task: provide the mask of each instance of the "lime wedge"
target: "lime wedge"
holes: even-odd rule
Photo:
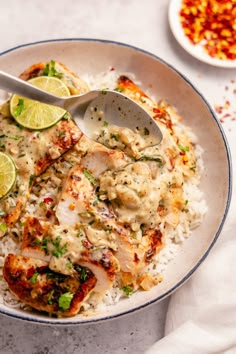
[[[62,108],[42,103],[26,98],[21,97],[17,95],[12,95],[10,102],[10,112],[13,117],[20,125],[29,129],[35,130],[39,130],[48,128],[55,124],[65,115],[66,111]],[[53,77],[40,76],[29,80],[30,83],[48,92],[60,97],[65,96],[70,96],[70,92],[68,88],[60,79]]]
[[[0,198],[4,197],[11,189],[13,187],[16,177],[16,168],[14,163],[11,157],[7,154],[0,152]]]

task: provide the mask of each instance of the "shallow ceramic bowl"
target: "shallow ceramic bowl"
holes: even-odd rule
[[[179,113],[185,117],[185,122],[198,135],[200,145],[205,149],[204,160],[205,170],[200,188],[204,191],[209,210],[201,226],[195,230],[190,238],[185,241],[181,250],[173,261],[168,265],[164,275],[165,280],[150,291],[136,293],[130,298],[121,301],[117,304],[106,308],[106,311],[98,312],[86,317],[79,315],[73,318],[63,319],[50,318],[35,312],[25,312],[0,304],[0,312],[10,316],[30,321],[50,324],[80,324],[105,320],[133,312],[162,299],[169,295],[177,289],[192,275],[208,254],[219,235],[226,217],[229,206],[231,193],[231,166],[229,149],[223,132],[213,112],[203,97],[184,76],[179,73],[172,67],[159,58],[142,50],[124,44],[106,41],[81,39],[69,39],[65,40],[55,40],[30,44],[17,47],[5,52],[0,55],[0,69],[16,76],[33,63],[44,61],[57,60],[64,63],[79,75],[87,73],[94,74],[107,70],[111,67],[115,67],[120,72],[133,72],[141,83],[144,90],[148,89],[157,99],[165,98],[168,102],[177,107]]]

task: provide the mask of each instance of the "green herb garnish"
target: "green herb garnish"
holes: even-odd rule
[[[47,76],[54,77],[61,79],[63,75],[62,73],[58,72],[55,68],[55,61],[53,60],[51,60],[50,63],[47,63],[43,71],[43,76]]]
[[[160,166],[163,166],[165,163],[163,159],[160,155],[153,156],[149,156],[143,155],[145,156],[141,156],[138,160],[139,161],[153,161],[157,162]]]
[[[64,311],[70,308],[71,302],[73,298],[74,295],[72,293],[68,292],[67,292],[63,294],[59,297],[58,302],[60,309]]]
[[[132,295],[134,290],[132,285],[125,285],[127,286],[123,286],[121,289],[127,296],[131,296]]]
[[[178,145],[178,147],[182,152],[186,152],[189,151],[189,146]]]
[[[30,176],[29,183],[29,187],[31,187],[33,183],[33,181],[35,177],[35,175],[33,174],[31,175]]]
[[[24,139],[24,137],[19,135],[15,135],[17,136],[8,136],[9,139],[16,140]]]
[[[124,89],[119,87],[115,88],[115,91],[120,92],[120,93],[124,91]]]
[[[22,112],[24,108],[24,100],[21,98],[19,98],[18,102],[17,107],[14,113],[15,116],[20,116],[20,115]]]
[[[35,284],[37,280],[39,273],[37,272],[36,271],[30,279],[30,282],[31,284]]]
[[[48,300],[47,301],[50,306],[53,302],[53,295],[55,290],[54,289],[50,291],[52,292],[49,293]]]
[[[96,184],[96,180],[91,174],[88,170],[84,169],[83,172],[86,178],[94,185]]]
[[[115,141],[119,141],[120,138],[118,134],[111,134],[111,139],[114,139]]]
[[[53,246],[55,247],[53,251],[52,250],[52,255],[56,257],[57,258],[59,258],[64,255],[67,251],[67,246],[66,244],[63,246],[60,245],[61,239],[61,238],[62,237],[58,236],[55,241],[52,241]]]
[[[40,248],[42,248],[47,255],[48,253],[48,239],[46,238],[44,238],[41,245],[40,244]]]

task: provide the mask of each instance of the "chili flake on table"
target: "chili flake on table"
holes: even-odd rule
[[[210,56],[223,60],[236,60],[236,0],[182,0],[181,10],[179,14],[181,23],[185,34],[193,44],[198,44],[202,45]]]

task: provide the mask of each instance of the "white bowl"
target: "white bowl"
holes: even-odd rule
[[[72,70],[80,75],[86,73],[95,74],[106,70],[112,66],[120,72],[133,72],[142,83],[143,90],[148,89],[158,99],[165,98],[168,102],[177,107],[179,113],[185,117],[185,122],[195,132],[199,139],[199,143],[205,151],[204,156],[205,171],[202,179],[201,188],[205,194],[205,198],[209,208],[208,213],[203,222],[183,244],[182,248],[173,261],[169,263],[164,274],[165,280],[149,292],[137,292],[128,299],[122,300],[115,305],[107,307],[105,312],[101,311],[86,317],[80,315],[70,318],[57,319],[35,312],[26,312],[0,304],[0,312],[13,317],[35,322],[51,324],[80,324],[106,320],[130,313],[163,299],[181,286],[194,272],[206,257],[219,236],[228,211],[231,195],[231,164],[229,148],[224,134],[211,108],[203,97],[185,77],[168,64],[154,55],[140,49],[127,45],[110,41],[86,39],[64,39],[60,40],[52,40],[19,46],[2,53],[0,57],[0,69],[16,76],[33,63],[54,59],[63,62]]]

